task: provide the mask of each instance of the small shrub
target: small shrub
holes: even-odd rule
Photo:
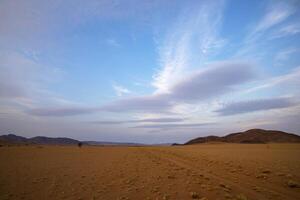
[[[83,147],[82,146],[82,142],[79,142],[78,145],[79,148]]]

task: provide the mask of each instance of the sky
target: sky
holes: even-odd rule
[[[300,134],[300,0],[257,0],[249,1],[227,0],[200,1],[152,0],[54,0],[50,1],[36,0],[0,0],[0,134],[15,134],[27,137],[40,135],[52,137],[69,137],[80,140],[90,140],[119,142],[162,143],[184,142],[195,137],[210,135],[222,135],[254,128],[280,130]]]

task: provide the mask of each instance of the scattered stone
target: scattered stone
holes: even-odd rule
[[[222,187],[225,192],[230,192],[231,188],[225,184],[222,183],[218,185],[221,187]]]
[[[260,192],[260,188],[258,186],[254,186],[253,189],[254,190],[257,192]]]
[[[190,195],[192,198],[193,199],[199,199],[199,194],[195,192],[191,192]]]
[[[292,180],[289,180],[287,183],[287,185],[291,188],[296,188],[300,187],[300,185],[296,182]]]
[[[259,174],[261,175],[257,175],[256,178],[261,179],[267,179],[267,176],[264,174]]]
[[[239,200],[248,200],[248,199],[245,195],[241,194],[240,194],[236,196],[236,199]]]
[[[290,174],[287,174],[286,177],[288,178],[292,178],[294,176]]]
[[[269,170],[263,170],[262,173],[265,174],[270,174],[272,172]]]

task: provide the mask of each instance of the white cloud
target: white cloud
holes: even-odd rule
[[[106,42],[109,46],[116,47],[120,47],[121,46],[120,43],[115,40],[116,39],[111,38],[109,39],[107,39]]]
[[[273,98],[263,99],[258,99],[245,101],[241,101],[228,104],[219,109],[215,111],[220,114],[225,116],[228,115],[232,115],[248,113],[250,112],[263,111],[275,109],[286,108],[291,107],[297,105],[295,101],[291,98],[285,97],[277,97]]]
[[[192,7],[188,7],[182,14],[177,22],[169,30],[165,40],[159,49],[160,59],[160,65],[161,69],[154,75],[152,85],[156,88],[156,92],[169,92],[170,86],[177,82],[185,75],[187,71],[197,66],[194,66],[195,60],[198,66],[204,65],[205,60],[206,62],[210,55],[216,53],[216,50],[223,46],[226,40],[221,39],[218,34],[221,25],[224,6],[223,1],[215,1],[213,2],[208,2],[201,4],[193,4]]]
[[[129,94],[132,92],[126,88],[122,86],[117,84],[113,84],[113,88],[115,91],[118,97],[119,96],[120,97],[124,95]]]
[[[172,129],[185,128],[183,129],[190,128],[197,128],[201,127],[206,126],[216,125],[216,123],[213,123],[209,122],[207,123],[193,123],[177,124],[171,123],[173,124],[154,124],[140,125],[132,127],[132,128],[136,128],[153,129]]]
[[[269,5],[266,10],[266,14],[264,16],[259,22],[256,26],[253,32],[254,33],[265,31],[282,22],[294,13],[295,11],[294,7],[288,3],[284,1],[276,1],[278,2],[273,2],[270,4]]]
[[[272,36],[271,34],[271,39],[276,39],[284,37],[293,35],[298,34],[300,33],[300,23],[292,23],[294,24],[289,24],[284,26],[273,32]]]
[[[187,119],[183,118],[168,118],[164,117],[166,118],[148,118],[142,119],[124,120],[115,120],[97,121],[93,121],[93,123],[100,124],[108,124],[106,125],[113,124],[117,124],[140,123],[157,123],[174,122],[182,122]]]
[[[248,94],[246,93],[251,93],[259,91],[259,90],[268,89],[272,87],[280,87],[285,88],[285,91],[289,92],[294,90],[296,95],[298,93],[299,95],[300,81],[300,67],[296,67],[290,72],[286,74],[266,79],[257,83],[258,86],[255,86],[249,89],[242,93]]]
[[[238,48],[234,56],[236,58],[246,58],[251,60],[254,58],[258,61],[263,58],[267,57],[268,51],[271,50],[267,48],[271,45],[266,42],[271,42],[268,40],[266,40],[266,35],[275,30],[275,28],[281,24],[285,25],[284,24],[288,18],[294,14],[297,10],[294,4],[290,1],[270,1],[267,5],[265,9],[265,13],[254,25],[246,36],[240,48]],[[273,37],[272,32],[270,37],[268,34],[269,39]]]
[[[162,93],[128,98],[117,100],[106,105],[96,108],[67,107],[55,108],[38,108],[27,111],[30,114],[42,116],[60,116],[69,115],[88,114],[101,111],[114,112],[122,112],[169,113],[170,111],[175,105],[183,103],[196,103],[214,99],[227,93],[235,91],[237,87],[254,79],[256,76],[253,66],[247,63],[239,62],[231,62],[222,62],[209,65],[204,69],[193,73],[184,77],[183,79],[171,85],[168,93]]]
[[[289,49],[285,49],[278,52],[275,56],[274,60],[276,63],[274,64],[281,65],[282,65],[284,61],[288,60],[292,54],[297,53],[295,52],[300,51],[296,48],[287,48]]]

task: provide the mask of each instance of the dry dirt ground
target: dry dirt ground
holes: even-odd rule
[[[46,146],[0,147],[0,199],[102,199],[106,200],[125,199],[136,199],[140,200],[149,199],[201,199],[213,200],[217,199],[258,200],[268,199],[281,200],[285,199],[292,200],[300,199],[300,190],[299,186],[300,176],[300,144],[205,144],[190,146],[162,147],[62,147]]]

